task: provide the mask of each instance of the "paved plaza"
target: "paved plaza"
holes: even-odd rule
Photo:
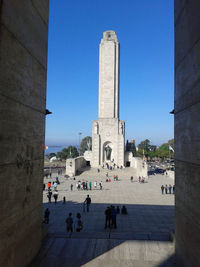
[[[105,182],[107,169],[102,170],[98,174],[96,169],[89,170],[76,177],[76,181],[70,179],[66,179],[63,174],[59,176],[60,184],[58,188],[59,195],[57,204],[52,203],[48,203],[48,199],[46,195],[47,191],[44,191],[44,210],[48,207],[51,213],[50,215],[49,234],[43,245],[43,247],[33,266],[101,266],[173,266],[174,245],[170,240],[170,233],[174,227],[174,195],[166,194],[162,195],[160,188],[162,184],[174,184],[173,178],[163,175],[149,176],[145,183],[138,183],[137,176],[136,178],[130,167],[122,170],[118,170],[108,171],[111,182]],[[107,206],[112,204],[118,206],[126,205],[128,215],[117,214],[117,229],[104,229],[105,217],[104,212]],[[83,228],[81,232],[66,233],[65,219],[69,212],[73,213],[74,217],[78,211],[82,214]],[[99,188],[86,191],[76,189],[76,183],[78,180],[103,182],[103,191]],[[83,202],[88,194],[90,195],[92,202],[89,213],[83,211]],[[120,181],[113,181],[113,175],[118,175]],[[56,174],[54,174],[51,179],[45,179],[46,184],[50,180],[55,180]],[[66,204],[62,202],[64,195],[66,198]],[[129,181],[132,174],[134,178],[133,182]],[[73,191],[70,190],[70,184],[73,184]]]

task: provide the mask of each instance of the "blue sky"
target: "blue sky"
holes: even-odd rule
[[[168,113],[173,109],[174,73],[174,36],[173,27],[174,23],[173,12],[173,0],[51,0],[50,5],[49,28],[47,86],[47,108],[54,113],[46,117],[46,145],[61,145],[78,144],[78,133],[82,131],[82,137],[91,135],[92,120],[98,119],[98,78],[99,56],[99,45],[104,31],[109,30],[116,31],[120,46],[120,119],[125,120],[126,126],[126,139],[135,139],[137,143],[147,138],[154,144],[160,145],[173,137],[173,116]]]

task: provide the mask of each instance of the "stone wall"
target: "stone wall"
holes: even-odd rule
[[[146,162],[144,161],[139,157],[133,157],[133,156],[132,152],[127,152],[129,151],[125,152],[125,163],[128,162],[130,162],[130,168],[133,168],[135,170],[135,174],[137,177],[141,176],[146,177],[148,176],[148,166]]]
[[[0,211],[1,216],[0,223],[0,266],[18,266],[22,267],[28,265],[39,249],[41,244],[42,198],[43,170],[45,123],[46,89],[47,55],[48,31],[48,9],[49,5],[48,0],[23,0],[19,1],[13,0],[0,0],[0,115],[0,200],[1,198]]]
[[[200,266],[200,208],[200,119],[200,0],[175,0],[175,162],[176,166],[175,171],[176,191],[175,202],[175,224],[176,246],[176,252],[178,257],[181,262],[181,266],[186,266],[191,267],[196,266]]]
[[[76,174],[77,176],[78,171],[82,169],[82,168],[86,166],[86,161],[84,157],[82,156],[79,157],[70,159],[67,159],[66,162],[66,175],[70,176],[71,177],[75,176]]]
[[[131,167],[135,168],[136,172],[136,176],[138,177],[140,176],[147,177],[148,171],[148,167],[146,162],[140,158],[138,157],[133,157],[131,161]]]
[[[92,160],[92,151],[91,150],[87,150],[83,153],[85,154],[83,155],[85,160],[91,162]]]

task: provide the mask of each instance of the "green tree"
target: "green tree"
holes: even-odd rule
[[[150,140],[147,139],[143,141],[138,145],[138,149],[140,150],[144,150],[145,153],[149,151],[150,151],[151,145],[150,144]]]
[[[62,149],[62,151],[58,152],[57,151],[56,157],[61,159],[62,160],[67,160],[65,159],[72,157],[70,158],[74,158],[78,156],[79,155],[76,147],[74,146],[69,146],[66,148]]]
[[[63,160],[65,159],[65,156],[61,151],[56,153],[56,158]]]
[[[169,143],[165,143],[161,145],[156,151],[156,156],[161,158],[165,158],[174,157],[174,153],[173,152],[169,150]]]
[[[133,156],[136,156],[136,150],[135,143],[133,142],[128,142],[128,141],[127,139],[126,146],[126,151],[128,151],[132,152]]]
[[[87,150],[92,150],[92,137],[88,136],[84,137],[86,138],[83,138],[80,144],[79,150],[81,153],[82,154]]]

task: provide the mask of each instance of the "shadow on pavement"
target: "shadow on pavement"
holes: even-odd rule
[[[173,249],[173,243],[169,242],[170,238],[170,233],[174,227],[174,206],[164,205],[151,205],[125,204],[129,215],[117,214],[117,229],[104,229],[105,218],[104,211],[109,204],[101,203],[92,203],[90,209],[89,213],[82,211],[82,203],[67,201],[64,205],[60,200],[57,204],[51,203],[44,203],[44,210],[48,207],[51,213],[50,215],[49,234],[42,244],[42,247],[38,255],[30,266],[33,267],[70,266],[74,267],[83,265],[87,263],[90,266],[147,266],[148,258],[148,251],[152,250],[159,259],[154,266],[164,267],[165,266],[174,266],[175,258]],[[82,215],[83,229],[80,233],[74,232],[71,235],[65,231],[65,220],[69,212],[73,212],[73,218],[79,211]],[[159,254],[165,253],[168,246],[172,251],[171,256],[160,258]],[[129,253],[128,258],[133,257],[133,265],[126,261],[126,254]],[[121,208],[124,203],[113,204]],[[164,246],[164,250],[160,251],[160,246]],[[140,257],[134,262],[134,257]],[[123,261],[120,265],[120,263],[123,257]]]

